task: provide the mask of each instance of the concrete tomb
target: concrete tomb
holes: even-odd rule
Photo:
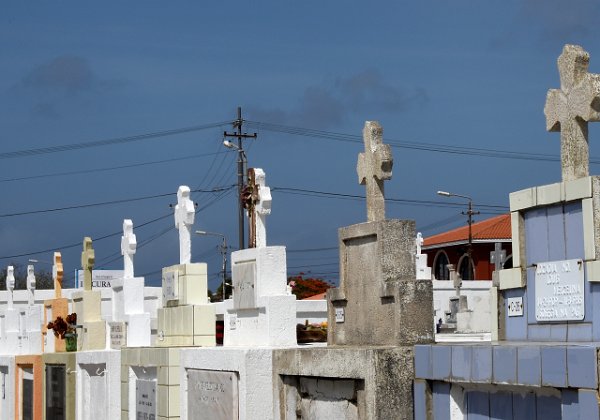
[[[391,149],[382,142],[383,129],[377,122],[367,121],[363,131],[366,152],[359,154],[357,169],[360,183],[367,186],[367,222],[339,229],[340,259],[340,287],[328,290],[328,344],[326,348],[287,349],[276,351],[274,363],[276,376],[276,416],[283,419],[353,418],[360,419],[412,419],[413,344],[433,342],[433,309],[431,280],[416,280],[416,234],[414,221],[386,219],[383,181],[391,178],[392,162]]]
[[[422,236],[421,232],[418,232],[416,239],[416,276],[418,280],[432,280],[432,274],[431,267],[427,266],[427,254],[422,254],[421,250],[424,240]]]
[[[61,420],[74,419],[76,414],[75,408],[76,406],[76,352],[61,352],[59,353],[47,353],[42,356],[43,368],[43,410],[45,419]]]
[[[566,45],[558,60],[561,89],[548,91],[545,109],[548,131],[561,131],[562,182],[530,188],[510,194],[513,261],[513,268],[500,270],[492,301],[497,307],[492,325],[493,335],[499,340],[490,344],[422,345],[415,346],[415,419],[474,417],[486,419],[490,418],[600,419],[598,372],[598,353],[600,337],[600,203],[600,177],[588,175],[589,161],[588,154],[587,121],[598,121],[598,105],[600,101],[600,75],[587,73],[589,56],[580,46]]]
[[[13,266],[8,266],[6,270],[6,287],[8,299],[7,300],[7,307],[0,315],[0,333],[2,341],[2,354],[8,354],[12,355],[20,353],[21,337],[24,330],[21,325],[21,319],[19,310],[14,307],[13,300],[13,294],[15,285],[14,268]]]
[[[62,282],[64,273],[61,252],[55,252],[53,258],[53,276],[55,295],[54,299],[44,300],[44,321],[42,327],[43,347],[44,353],[57,352],[65,352],[65,339],[54,335],[53,330],[48,330],[47,326],[49,322],[54,321],[60,316],[65,321],[68,314],[69,303],[67,298],[62,297]]]

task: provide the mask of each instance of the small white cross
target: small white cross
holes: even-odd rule
[[[258,248],[267,246],[266,220],[266,216],[270,215],[271,211],[272,197],[270,188],[265,183],[266,174],[261,168],[255,168],[254,171],[257,190],[258,200],[255,205],[256,223],[256,242],[255,246]]]
[[[34,267],[33,265],[28,265],[27,270],[27,287],[29,298],[28,302],[31,307],[34,303],[34,296],[36,285],[36,280],[35,276]]]
[[[421,232],[418,232],[416,239],[416,246],[417,250],[415,254],[420,255],[422,251],[422,246],[424,242],[424,240]]]
[[[137,243],[136,236],[133,232],[133,224],[131,219],[125,219],[123,223],[123,235],[121,239],[121,253],[124,258],[124,278],[134,278],[134,273],[133,256],[136,252]]]
[[[13,307],[13,291],[15,286],[14,267],[12,266],[8,266],[7,268],[6,283],[6,289],[8,292],[8,309],[12,309]]]
[[[177,193],[177,198],[178,202],[175,208],[175,224],[179,232],[180,258],[180,264],[187,264],[191,263],[191,229],[193,224],[194,224],[195,212],[194,204],[190,198],[190,190],[188,186],[180,186]]]

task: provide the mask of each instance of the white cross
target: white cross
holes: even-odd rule
[[[270,215],[271,211],[272,197],[270,188],[265,183],[265,172],[260,168],[254,168],[256,187],[257,185],[258,200],[255,205],[254,211],[256,215],[256,248],[267,246],[266,219],[266,216]]]
[[[567,181],[589,176],[588,122],[600,121],[600,75],[588,73],[589,55],[582,47],[574,45],[566,45],[558,59],[558,67],[560,76],[561,88],[548,90],[544,111],[546,118],[546,127],[548,131],[561,131],[561,156],[562,180]]]
[[[54,252],[52,272],[52,275],[54,283],[55,294],[55,298],[62,298],[62,290],[63,270],[62,257],[60,252]]]
[[[393,162],[390,146],[383,143],[382,140],[383,129],[379,123],[374,121],[366,121],[363,131],[363,138],[365,146],[365,152],[359,154],[357,169],[359,183],[366,186],[367,216],[367,221],[377,221],[385,219],[385,207],[384,186],[383,181],[391,179]]]
[[[95,252],[92,246],[92,239],[89,237],[85,237],[83,241],[83,250],[81,256],[81,263],[84,276],[84,290],[88,291],[92,290],[92,274],[95,261]]]
[[[424,240],[421,232],[418,232],[416,239],[416,246],[417,250],[415,254],[420,255],[422,251],[422,246],[424,242]]]
[[[35,276],[34,267],[33,265],[28,265],[27,270],[27,285],[28,295],[29,299],[28,300],[29,306],[32,306],[34,303],[34,296],[36,285],[36,280]]]
[[[134,278],[134,273],[133,256],[136,252],[137,243],[136,236],[133,232],[133,224],[131,219],[125,219],[123,223],[123,235],[121,239],[121,253],[124,258],[124,278]]]
[[[175,207],[175,224],[179,232],[180,258],[180,264],[186,264],[191,263],[191,228],[194,223],[195,211],[194,204],[190,198],[190,190],[188,186],[180,186],[177,193],[177,197],[178,203]]]
[[[7,268],[6,283],[6,289],[8,292],[8,309],[12,309],[13,307],[13,291],[15,286],[14,267],[12,266],[8,266]]]

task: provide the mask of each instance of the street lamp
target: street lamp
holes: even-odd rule
[[[199,230],[194,233],[199,235],[206,236],[214,236],[222,238],[222,243],[220,247],[220,251],[222,255],[222,295],[223,301],[225,300],[226,292],[225,293],[226,281],[226,276],[227,254],[227,249],[226,238],[224,234],[213,232],[203,231]]]
[[[458,194],[453,193],[444,191],[437,191],[437,195],[448,197],[454,197],[463,198],[468,200],[468,208],[467,212],[461,212],[461,214],[468,216],[468,247],[467,252],[469,268],[471,270],[470,273],[472,273],[474,268],[472,265],[472,216],[481,213],[478,211],[473,211],[472,200],[470,196]]]

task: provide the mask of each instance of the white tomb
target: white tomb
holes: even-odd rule
[[[270,213],[271,201],[270,191],[264,184],[264,172],[260,169],[249,169],[251,199],[248,209],[250,232],[249,243],[257,247],[234,252],[232,256],[233,298],[225,301],[224,320],[224,348],[213,348],[183,349],[180,354],[181,372],[180,412],[182,418],[197,418],[255,420],[265,420],[277,418],[274,412],[273,357],[277,349],[296,347],[296,297],[287,291],[285,246],[267,246],[265,223],[265,217]]]
[[[20,335],[20,354],[37,354],[41,353],[43,349],[42,344],[42,328],[43,305],[35,304],[35,297],[36,279],[33,265],[28,265],[27,270],[27,286],[28,302],[27,307],[22,307],[19,309],[20,325],[21,334]]]
[[[0,315],[0,330],[2,346],[0,352],[2,354],[14,355],[20,353],[20,338],[25,329],[21,322],[20,311],[14,307],[13,300],[13,294],[15,285],[14,268],[13,266],[7,266],[6,273],[7,307]]]
[[[431,267],[427,267],[427,255],[421,252],[424,240],[422,236],[421,232],[418,232],[416,240],[416,276],[417,280],[431,280],[432,276]]]

